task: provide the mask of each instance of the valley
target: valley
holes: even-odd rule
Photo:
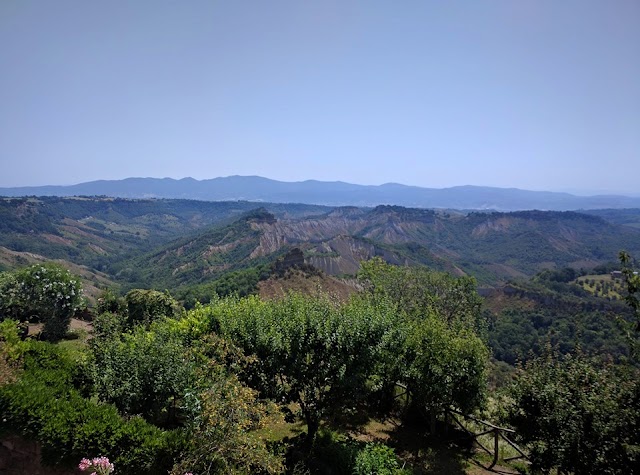
[[[59,344],[72,351],[116,351],[109,339],[127,341],[142,337],[145,328],[136,326],[136,337],[123,328],[110,336],[104,332],[125,324],[134,312],[138,300],[171,317],[160,326],[149,326],[146,331],[160,344],[156,358],[170,365],[171,351],[163,349],[162,332],[174,332],[190,342],[189,332],[202,332],[202,325],[214,318],[234,329],[235,319],[224,317],[227,306],[244,317],[249,328],[226,336],[238,342],[252,334],[257,314],[269,320],[277,311],[287,316],[260,331],[292,331],[286,318],[316,315],[319,332],[325,314],[333,314],[334,325],[364,325],[358,305],[373,305],[367,312],[386,312],[387,324],[402,325],[416,318],[412,332],[437,317],[445,320],[451,340],[441,351],[462,351],[456,358],[470,358],[454,339],[475,338],[477,363],[487,368],[474,374],[485,382],[497,399],[524,366],[535,365],[551,351],[559,358],[582,354],[595,364],[637,368],[627,332],[636,317],[625,301],[625,286],[610,273],[619,270],[618,253],[623,249],[640,256],[640,210],[472,212],[412,208],[384,205],[373,207],[333,207],[298,204],[109,198],[105,197],[28,197],[0,199],[0,285],[8,285],[28,264],[61,265],[81,280],[89,310],[81,315],[97,322],[93,332],[104,347],[71,341]],[[422,379],[441,363],[433,360],[411,376]],[[474,407],[478,406],[482,385],[468,389]],[[304,385],[312,381],[322,359],[303,375]],[[144,417],[163,428],[164,414]],[[273,425],[289,432],[292,426],[279,421]],[[399,452],[417,465],[424,459]],[[316,427],[320,420],[306,419],[307,428]],[[405,349],[408,360],[420,354]],[[325,351],[304,346],[300,351]],[[325,408],[328,416],[336,401]],[[374,348],[373,339],[362,348]],[[486,417],[501,417],[499,411]]]

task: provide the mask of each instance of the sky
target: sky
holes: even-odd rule
[[[137,177],[210,178],[233,175],[257,175],[285,181],[313,179],[375,185],[390,182],[439,188],[466,184],[581,193],[608,192],[640,195],[640,2],[636,0],[426,0],[218,1],[138,0],[134,1],[2,0],[0,6],[0,187],[78,183],[92,180]]]

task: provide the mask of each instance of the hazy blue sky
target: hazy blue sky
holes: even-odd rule
[[[308,179],[337,180],[366,184],[393,182],[432,187],[470,184],[545,190],[640,192],[640,0],[349,1],[345,0],[239,1],[130,1],[1,0],[0,13],[0,186],[63,184],[134,176],[210,178],[231,175],[259,175],[288,181]]]

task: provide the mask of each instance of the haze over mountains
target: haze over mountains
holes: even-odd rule
[[[119,180],[101,180],[66,186],[49,186],[0,188],[0,196],[106,196],[128,198],[150,198],[191,199],[209,201],[233,201],[240,200],[279,203],[302,203],[333,206],[352,206],[371,207],[381,205],[398,205],[408,207],[511,211],[538,209],[560,211],[588,209],[640,208],[640,197],[615,195],[578,196],[567,193],[475,186],[459,186],[441,189],[427,188],[390,183],[377,186],[310,180],[299,182],[284,182],[256,176],[231,176],[202,180],[187,178],[178,180],[170,178],[130,178]]]

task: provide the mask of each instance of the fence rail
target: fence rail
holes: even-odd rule
[[[492,469],[498,462],[500,458],[499,443],[501,439],[514,449],[520,455],[504,458],[505,462],[521,459],[529,460],[527,454],[515,443],[507,436],[516,432],[512,429],[498,426],[492,423],[461,412],[450,408],[445,411],[446,422],[452,421],[466,433],[473,438],[476,444],[489,455],[493,457],[492,461],[488,469]],[[400,393],[395,395],[394,399],[405,398],[405,404],[408,405],[411,395],[410,389],[404,384],[397,382],[396,386],[402,389]],[[461,422],[460,418],[472,421],[483,426],[486,430],[479,432],[472,431]],[[493,451],[486,447],[479,439],[480,437],[489,434],[493,434]],[[431,425],[431,433],[435,433],[435,418],[432,416]]]
[[[524,459],[529,460],[527,455],[516,443],[509,439],[508,434],[515,434],[514,430],[498,426],[491,423],[463,413],[453,409],[448,409],[445,414],[448,420],[450,417],[458,426],[468,434],[473,437],[476,444],[487,453],[493,457],[492,461],[488,468],[493,468],[499,460],[499,444],[500,438],[517,451],[519,455],[502,459],[506,462],[519,459]],[[459,417],[465,418],[483,426],[489,429],[479,432],[473,432],[466,427],[460,422]],[[494,442],[493,451],[490,450],[480,442],[479,437],[492,433]]]

